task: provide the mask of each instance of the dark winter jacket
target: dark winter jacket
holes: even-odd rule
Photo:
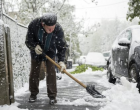
[[[45,60],[47,59],[42,55],[37,55],[35,52],[35,47],[38,45],[40,45],[43,50],[44,52],[45,50],[45,54],[47,54],[49,57],[54,58],[56,54],[56,50],[57,50],[58,62],[60,61],[64,61],[65,59],[65,53],[67,46],[65,39],[63,30],[59,23],[56,23],[56,25],[54,31],[52,32],[51,39],[49,43],[50,43],[49,49],[46,52],[45,49],[47,47],[45,45],[46,39],[49,34],[45,31],[41,24],[41,22],[40,18],[37,18],[35,19],[30,23],[28,27],[28,31],[26,36],[26,40],[25,43],[30,50],[31,54],[31,56],[32,58],[40,61]]]

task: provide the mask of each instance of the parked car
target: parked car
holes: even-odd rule
[[[86,58],[86,56],[80,56],[80,58],[78,60],[78,64],[80,65],[85,64]]]
[[[129,81],[137,82],[139,85],[139,81],[140,63],[140,25],[133,25],[135,26],[131,26],[123,30],[117,37],[114,43],[113,44],[111,52],[111,56],[108,61],[107,66],[108,64],[108,70],[107,74],[109,81],[115,83],[116,79],[116,78],[120,78],[122,76],[126,77]]]
[[[106,66],[106,62],[104,57],[102,53],[96,52],[89,52],[87,55],[85,64],[94,66],[98,67],[102,67],[105,68]]]

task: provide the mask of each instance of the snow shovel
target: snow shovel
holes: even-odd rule
[[[69,73],[65,70],[63,70],[63,73],[67,74],[68,76],[78,83],[87,90],[88,93],[95,98],[105,98],[105,96],[104,96],[96,90],[95,91],[95,86],[93,85],[86,85],[88,86],[85,85],[74,77]],[[43,53],[44,56],[51,62],[60,69],[62,68],[58,65],[60,64],[58,64],[48,56],[47,55]]]

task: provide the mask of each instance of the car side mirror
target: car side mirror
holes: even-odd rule
[[[130,41],[126,38],[121,38],[120,40],[119,38],[118,44],[121,46],[128,46],[129,48],[130,44]]]

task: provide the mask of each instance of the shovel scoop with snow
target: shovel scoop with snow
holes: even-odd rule
[[[71,78],[78,83],[83,87],[84,87],[89,94],[95,98],[105,98],[105,96],[104,96],[96,90],[95,91],[95,86],[93,85],[86,85],[88,86],[85,85],[74,77],[69,73],[65,70],[62,71],[69,76]],[[44,56],[51,62],[60,69],[62,68],[58,65],[60,64],[58,64],[48,56],[47,55],[43,53]]]

